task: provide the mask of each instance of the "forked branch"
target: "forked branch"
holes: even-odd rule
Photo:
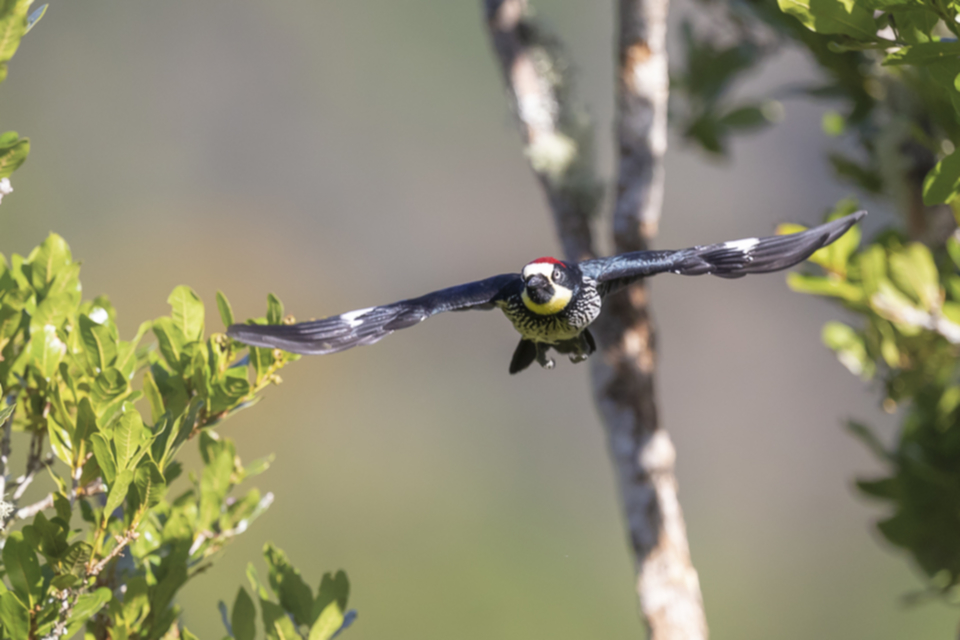
[[[637,571],[637,592],[644,619],[653,640],[701,640],[708,636],[697,574],[692,565],[674,472],[675,451],[668,434],[658,424],[654,384],[655,342],[645,286],[641,283],[604,301],[604,312],[593,326],[601,351],[592,358],[594,395],[604,423],[617,475]],[[599,184],[594,175],[588,126],[575,117],[567,92],[569,82],[556,41],[545,37],[527,15],[526,0],[485,0],[487,24],[521,128],[527,155],[549,201],[566,258],[578,261],[593,255],[590,219],[599,201]],[[617,253],[645,249],[657,230],[663,200],[664,178],[663,159],[667,144],[667,101],[669,85],[666,51],[668,0],[619,0],[617,143],[620,151],[613,231]]]

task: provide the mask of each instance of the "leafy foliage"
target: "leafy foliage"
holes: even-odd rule
[[[0,82],[6,79],[8,71],[7,64],[16,52],[23,36],[27,34],[45,14],[48,5],[42,6],[30,14],[29,9],[34,0],[1,0],[0,5]],[[26,161],[30,146],[29,139],[20,137],[16,132],[9,131],[0,135],[0,179],[7,178]]]
[[[4,515],[3,574],[7,582],[0,582],[0,637],[15,640],[71,636],[85,629],[88,638],[158,638],[178,635],[175,596],[188,580],[209,567],[214,556],[269,508],[273,496],[251,489],[237,493],[238,485],[269,468],[269,458],[243,465],[233,442],[212,428],[241,409],[253,405],[267,386],[279,382],[278,371],[298,356],[262,348],[243,355],[246,347],[217,332],[206,335],[205,307],[191,288],[179,286],[169,295],[170,315],[142,323],[132,340],[120,340],[114,308],[105,296],[83,302],[78,266],[64,240],[53,233],[26,257],[0,258],[0,381],[4,402],[0,466]],[[55,489],[44,499],[25,508],[18,503],[38,472],[47,471]],[[191,440],[198,443],[203,467],[176,484],[183,471],[178,453]],[[8,460],[16,437],[29,444],[25,473],[12,482]],[[299,576],[276,550],[271,557],[271,585],[292,582]],[[281,304],[271,295],[267,321],[283,322]],[[329,612],[298,611],[298,622],[313,624]],[[218,306],[226,321],[232,314],[225,296],[218,294]],[[142,344],[151,330],[159,346]],[[343,622],[345,595],[336,613]],[[18,530],[10,531],[20,523],[33,520]]]
[[[757,69],[769,56],[790,44],[805,49],[821,69],[821,83],[783,87],[774,94],[781,98],[802,94],[843,106],[823,116],[824,133],[842,142],[844,150],[827,154],[837,176],[902,213],[905,231],[885,230],[862,248],[858,229],[810,258],[820,271],[787,276],[793,290],[833,298],[856,316],[854,323],[829,322],[821,336],[846,368],[863,379],[881,381],[883,407],[892,412],[902,407],[904,420],[896,442],[886,447],[867,426],[851,422],[847,427],[886,464],[886,476],[857,483],[861,491],[886,503],[891,513],[877,525],[885,540],[908,551],[928,578],[931,594],[955,591],[960,583],[960,366],[960,236],[955,230],[960,214],[960,84],[960,3],[902,0],[749,0],[729,3],[702,2],[714,12],[711,22],[689,22],[685,66],[676,73],[686,138],[713,153],[726,154],[734,128],[719,126],[727,112],[738,107],[728,99],[743,76]],[[842,201],[831,215],[841,215],[856,208],[854,202]],[[705,129],[691,126],[690,121],[710,123]],[[795,226],[783,225],[782,232],[798,230]]]
[[[730,134],[767,124],[761,117],[744,118],[745,126],[729,126],[730,115],[770,105],[770,99],[749,100],[735,105],[725,98],[740,79],[757,70],[766,59],[790,43],[805,48],[821,68],[824,82],[812,85],[788,85],[774,92],[780,98],[802,95],[844,102],[845,113],[829,112],[824,119],[824,130],[830,135],[849,139],[845,152],[833,152],[829,158],[838,176],[871,193],[883,193],[905,210],[920,203],[928,205],[953,202],[960,191],[960,157],[953,153],[960,143],[960,49],[956,41],[960,27],[956,20],[959,5],[955,2],[928,2],[917,0],[750,0],[740,3],[722,3],[723,17],[704,24],[688,21],[684,67],[673,71],[680,101],[681,126],[686,137],[712,153],[727,154]],[[716,10],[719,3],[703,2]]]
[[[309,640],[330,640],[353,623],[356,617],[356,610],[346,610],[350,584],[344,571],[324,574],[315,596],[296,569],[290,564],[284,552],[268,543],[264,548],[264,556],[269,572],[269,584],[279,602],[272,601],[268,592],[261,582],[253,565],[248,565],[247,576],[252,590],[260,603],[261,620],[265,637],[271,640],[287,640],[305,637]],[[256,607],[253,600],[244,588],[240,586],[229,617],[225,604],[220,603],[223,620],[229,636],[238,640],[253,640],[256,636]]]
[[[934,251],[895,232],[886,232],[873,243],[857,251],[858,235],[849,235],[828,250],[821,250],[810,259],[822,268],[822,274],[790,274],[787,281],[795,290],[833,297],[864,320],[860,329],[837,321],[825,325],[822,338],[851,372],[866,379],[879,379],[883,384],[885,409],[905,408],[904,423],[897,443],[888,448],[864,425],[852,422],[847,426],[888,466],[889,474],[877,479],[858,481],[858,487],[866,494],[888,503],[893,513],[878,524],[879,531],[890,543],[908,550],[929,579],[932,589],[945,592],[960,585],[960,546],[956,535],[960,522],[960,322],[960,242],[953,236],[942,250]],[[785,225],[782,232],[793,230]]]

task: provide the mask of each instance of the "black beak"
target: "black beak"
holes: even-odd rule
[[[526,287],[533,289],[542,289],[548,287],[550,284],[549,280],[541,274],[537,273],[530,276],[525,282]]]

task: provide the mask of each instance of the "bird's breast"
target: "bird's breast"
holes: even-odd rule
[[[529,302],[521,295],[511,296],[499,302],[498,305],[520,334],[526,339],[537,342],[552,343],[575,338],[596,319],[600,311],[600,297],[595,288],[587,283],[565,306],[550,314],[539,313],[530,309]]]

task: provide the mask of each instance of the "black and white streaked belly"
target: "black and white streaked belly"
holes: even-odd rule
[[[575,338],[597,318],[601,309],[601,299],[596,289],[589,281],[581,287],[580,292],[568,306],[556,314],[542,315],[533,312],[525,305],[520,296],[513,296],[497,304],[523,338],[536,342],[552,343]]]

